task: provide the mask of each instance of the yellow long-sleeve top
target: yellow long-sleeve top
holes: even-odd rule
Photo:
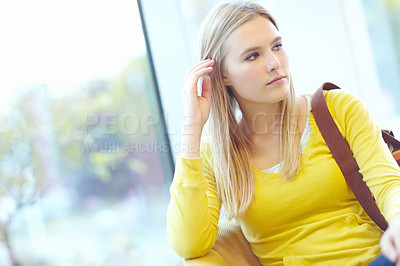
[[[253,167],[255,182],[255,197],[244,215],[237,219],[246,238],[250,243],[253,250],[263,265],[365,265],[380,254],[379,242],[382,232],[366,214],[348,186],[319,131],[310,109],[309,116],[311,135],[301,158],[301,169],[293,181],[284,181],[279,173],[267,173]],[[177,254],[185,258],[191,258],[203,256],[213,247],[218,230],[218,223],[221,206],[217,196],[209,142],[203,140],[201,158],[192,159],[179,157],[177,161],[174,179],[170,189],[171,197],[167,215],[167,231],[170,244]],[[363,103],[350,93],[339,90],[324,92],[327,103],[336,123],[351,149],[367,184],[374,196],[380,209],[387,220],[400,211],[400,173],[399,168],[382,139],[380,131],[369,115]]]

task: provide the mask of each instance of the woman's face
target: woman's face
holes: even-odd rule
[[[227,51],[223,65],[224,83],[230,87],[240,105],[245,102],[254,103],[277,103],[287,98],[289,91],[289,69],[288,56],[282,45],[282,40],[278,31],[271,21],[259,15],[235,29],[227,39]]]

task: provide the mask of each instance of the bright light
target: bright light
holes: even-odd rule
[[[65,1],[43,0],[33,1],[25,0],[17,1],[0,1],[0,36],[1,40],[0,51],[0,113],[8,108],[13,97],[20,91],[33,86],[47,84],[51,96],[59,96],[80,86],[89,80],[96,78],[106,79],[114,76],[119,73],[134,56],[145,52],[145,45],[137,9],[136,1],[128,0],[95,0],[71,0]]]

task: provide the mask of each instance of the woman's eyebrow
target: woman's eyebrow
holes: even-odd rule
[[[250,47],[246,49],[242,52],[240,56],[243,56],[249,52],[260,49],[262,47],[260,46],[256,46],[254,47]],[[276,42],[281,40],[283,38],[280,36],[278,36],[274,38],[271,43],[272,44],[276,43]]]
[[[241,57],[252,51],[254,51],[262,48],[260,46],[256,46],[254,47],[250,47],[243,51],[240,56]]]
[[[283,39],[282,38],[281,36],[278,36],[276,37],[272,40],[271,44],[273,44]]]

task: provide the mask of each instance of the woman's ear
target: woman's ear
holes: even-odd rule
[[[231,84],[228,78],[224,75],[223,74],[223,78],[224,86],[230,86]]]

